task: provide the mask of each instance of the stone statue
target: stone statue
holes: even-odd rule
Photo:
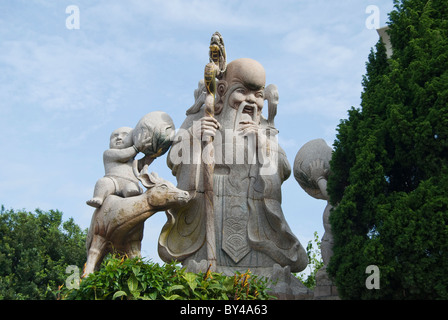
[[[329,218],[332,207],[329,201],[329,197],[327,191],[327,183],[330,166],[330,162],[332,154],[332,150],[323,139],[316,139],[308,142],[299,150],[295,158],[293,169],[294,176],[300,185],[308,194],[317,199],[327,200],[327,205],[323,214],[323,224],[325,232],[321,241],[321,252],[324,265],[327,265],[332,254],[333,238]]]
[[[128,128],[111,137],[111,145],[104,160],[106,176],[98,181],[93,199],[87,203],[96,207],[87,238],[88,258],[84,274],[89,274],[98,267],[105,254],[114,249],[131,257],[140,255],[144,221],[157,211],[166,210],[167,220],[161,231],[158,244],[159,256],[166,262],[179,261],[191,272],[211,270],[232,276],[237,272],[249,271],[273,280],[272,292],[280,297],[291,295],[309,298],[310,292],[292,273],[303,271],[309,263],[306,252],[286,221],[281,206],[281,184],[291,175],[291,168],[284,151],[279,145],[274,120],[279,99],[278,90],[275,85],[266,86],[265,68],[258,62],[248,58],[237,59],[227,64],[223,38],[217,31],[210,40],[209,62],[204,68],[204,75],[194,93],[195,103],[186,111],[186,118],[178,131],[174,136],[174,125],[167,114],[159,112],[151,113],[141,119],[134,129]],[[167,163],[177,181],[177,187],[153,174],[147,174],[147,169],[154,159],[167,151],[170,146]],[[148,189],[143,194],[137,183],[132,190],[126,184],[137,179]],[[261,114],[266,100],[268,105],[268,119]],[[320,162],[313,167],[313,174],[319,175]],[[141,160],[134,160],[139,151],[146,155]],[[112,158],[109,154],[126,153],[126,156]],[[120,185],[118,179],[126,179]]]
[[[284,151],[277,143],[274,121],[278,100],[278,93],[275,86],[269,86],[269,121],[264,118],[262,111],[265,99],[265,70],[259,62],[245,57],[229,63],[216,82],[213,101],[214,114],[207,113],[207,101],[210,97],[207,87],[207,80],[199,82],[198,88],[195,92],[196,103],[187,111],[187,117],[175,137],[167,159],[168,165],[176,177],[179,188],[187,191],[193,196],[188,204],[180,208],[172,208],[167,211],[168,220],[162,230],[159,240],[159,255],[165,261],[179,260],[191,271],[206,270],[209,266],[209,254],[207,247],[212,248],[217,272],[232,275],[237,271],[245,272],[249,267],[252,272],[270,277],[276,272],[288,272],[288,282],[292,272],[301,272],[308,263],[306,252],[287,224],[281,208],[281,185],[290,175],[291,169]],[[204,163],[214,165],[212,178],[213,226],[215,239],[213,243],[208,243],[206,220],[208,213],[204,202],[206,187],[204,175]],[[201,143],[211,137],[212,145],[211,149],[201,148]]]
[[[174,125],[172,120],[166,112],[156,111],[148,114],[141,118],[134,129],[127,127],[122,127],[113,131],[110,137],[110,148],[103,153],[103,160],[105,172],[105,176],[99,179],[95,185],[93,198],[86,202],[89,206],[99,208],[107,196],[112,194],[124,197],[129,197],[141,194],[143,191],[140,186],[132,166],[134,158],[139,152],[143,152],[146,156],[139,162],[138,169],[141,169],[145,164],[149,164],[157,157],[166,152],[171,145],[174,132]]]
[[[314,292],[314,299],[318,300],[325,299],[339,299],[337,289],[329,277],[326,271],[327,266],[333,253],[333,248],[334,240],[329,219],[332,208],[333,208],[329,201],[329,196],[327,192],[327,182],[330,169],[330,162],[332,155],[332,150],[323,139],[316,139],[308,142],[300,148],[295,158],[293,169],[294,176],[302,188],[311,196],[317,199],[327,200],[327,204],[324,210],[323,217],[324,234],[321,240],[321,254],[324,266],[316,272],[316,286]]]
[[[105,172],[105,176],[99,179],[95,185],[93,198],[87,201],[88,205],[99,208],[107,196],[113,194],[124,197],[128,197],[138,195],[142,193],[142,191],[132,169],[132,163],[138,152],[138,148],[133,143],[131,133],[133,129],[125,126],[113,131],[110,137],[110,148],[103,153],[103,160]]]
[[[323,217],[324,234],[321,240],[321,253],[324,265],[327,265],[332,255],[332,249],[334,241],[329,220],[330,213],[332,208],[332,206],[329,201],[329,197],[327,191],[328,169],[325,169],[324,161],[320,159],[315,159],[310,165],[310,176],[312,180],[317,182],[322,195],[327,202],[327,205],[324,210]]]
[[[87,260],[83,276],[87,276],[98,268],[106,254],[110,252],[115,251],[121,254],[126,254],[129,258],[140,256],[141,242],[143,237],[144,223],[147,219],[157,212],[187,203],[190,197],[188,192],[178,189],[171,183],[159,177],[156,173],[147,174],[148,165],[145,165],[138,178],[147,189],[145,193],[135,196],[127,198],[123,198],[115,195],[109,195],[105,200],[101,207],[95,210],[88,233],[86,242],[87,252]]]
[[[143,237],[144,221],[154,214],[154,213],[187,203],[190,197],[188,193],[175,187],[172,183],[161,178],[155,173],[147,174],[148,166],[159,156],[165,153],[171,146],[175,130],[173,121],[166,112],[156,111],[148,114],[141,118],[134,129],[127,127],[119,128],[112,133],[110,140],[110,148],[104,152],[104,162],[106,175],[96,183],[93,199],[86,203],[97,208],[93,215],[86,242],[88,256],[84,275],[88,275],[98,267],[106,254],[113,250],[131,257],[140,256],[141,241]],[[140,150],[146,155],[140,160],[133,159]],[[145,193],[139,185],[139,180],[147,189]]]

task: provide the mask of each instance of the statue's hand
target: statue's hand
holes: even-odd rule
[[[145,130],[138,133],[136,141],[134,141],[134,144],[136,148],[137,148],[139,152],[142,152],[152,147],[152,135],[148,132]]]
[[[259,127],[257,123],[251,120],[242,120],[244,121],[240,121],[238,129],[239,133],[243,136],[248,136],[253,134],[257,135],[258,133]]]
[[[313,181],[318,182],[318,180],[323,179],[327,179],[328,171],[329,170],[324,168],[324,161],[320,159],[315,159],[317,160],[312,161],[309,166],[310,168],[310,180]]]
[[[267,141],[267,138],[265,133],[264,130],[260,130],[260,128],[259,124],[255,122],[247,116],[247,120],[243,118],[243,120],[239,122],[239,126],[237,130],[241,136],[252,136],[257,137],[257,143],[258,147],[261,147],[265,145]]]
[[[198,121],[200,121],[200,125],[199,126],[195,125],[193,127],[193,135],[197,138],[203,140],[204,137],[214,137],[216,133],[216,131],[220,129],[222,127],[221,126],[217,120],[213,117],[209,116],[205,116]]]
[[[250,116],[243,114],[243,117],[242,117],[237,130],[240,134],[241,135],[245,137],[248,136],[254,136],[258,138],[258,146],[263,146],[266,142],[266,138],[267,140],[266,134],[264,130],[260,130],[260,125],[256,122],[251,119]]]
[[[240,135],[245,136],[253,135],[257,135],[259,130],[259,124],[252,120],[252,118],[249,114],[243,113],[239,122],[238,125],[237,131],[238,131]]]

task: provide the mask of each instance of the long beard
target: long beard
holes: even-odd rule
[[[259,124],[259,118],[256,106],[249,104],[245,101],[241,102],[237,109],[236,109],[229,105],[227,98],[221,112],[217,117],[217,118],[221,125],[221,129],[223,130],[227,129],[231,129],[235,131],[238,130],[241,121],[253,121]],[[247,113],[248,109],[253,109],[252,114]]]

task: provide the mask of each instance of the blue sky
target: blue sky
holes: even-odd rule
[[[95,181],[104,174],[102,152],[108,148],[110,132],[121,126],[134,127],[140,118],[151,111],[162,110],[171,115],[177,128],[183,123],[186,111],[194,102],[193,93],[208,61],[208,46],[211,35],[217,30],[223,35],[228,61],[244,57],[257,59],[266,69],[268,83],[277,84],[280,96],[276,124],[280,131],[279,140],[292,166],[297,150],[311,139],[324,138],[331,147],[335,138],[337,126],[351,106],[359,107],[362,77],[369,52],[378,40],[378,33],[365,24],[372,18],[368,6],[376,6],[378,25],[384,26],[393,7],[392,0],[355,0],[333,1],[327,0],[231,1],[171,1],[150,1],[0,0],[0,126],[4,135],[1,143],[0,172],[0,203],[8,209],[57,209],[63,212],[65,219],[72,217],[83,228],[88,228],[93,209],[84,203],[92,196]],[[322,215],[326,202],[309,197],[292,176],[282,186],[283,198],[282,207],[288,223],[304,247],[316,231],[323,236]],[[146,222],[142,254],[158,263],[157,238],[166,218],[161,211]],[[165,155],[155,161],[149,169],[175,183],[175,179],[167,167]],[[79,29],[68,29],[66,7],[76,5],[79,9]]]

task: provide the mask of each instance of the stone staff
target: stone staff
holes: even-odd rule
[[[216,259],[215,224],[214,204],[213,197],[214,199],[213,182],[214,168],[215,162],[214,155],[213,136],[207,136],[202,138],[203,179],[204,195],[204,205],[206,216],[206,235],[207,257],[209,268],[212,272],[216,270]],[[211,39],[209,53],[210,61],[206,66],[204,72],[204,79],[206,91],[205,107],[204,112],[206,117],[214,117],[215,110],[216,79],[221,77],[226,68],[226,57],[223,40],[219,33],[215,32]]]

